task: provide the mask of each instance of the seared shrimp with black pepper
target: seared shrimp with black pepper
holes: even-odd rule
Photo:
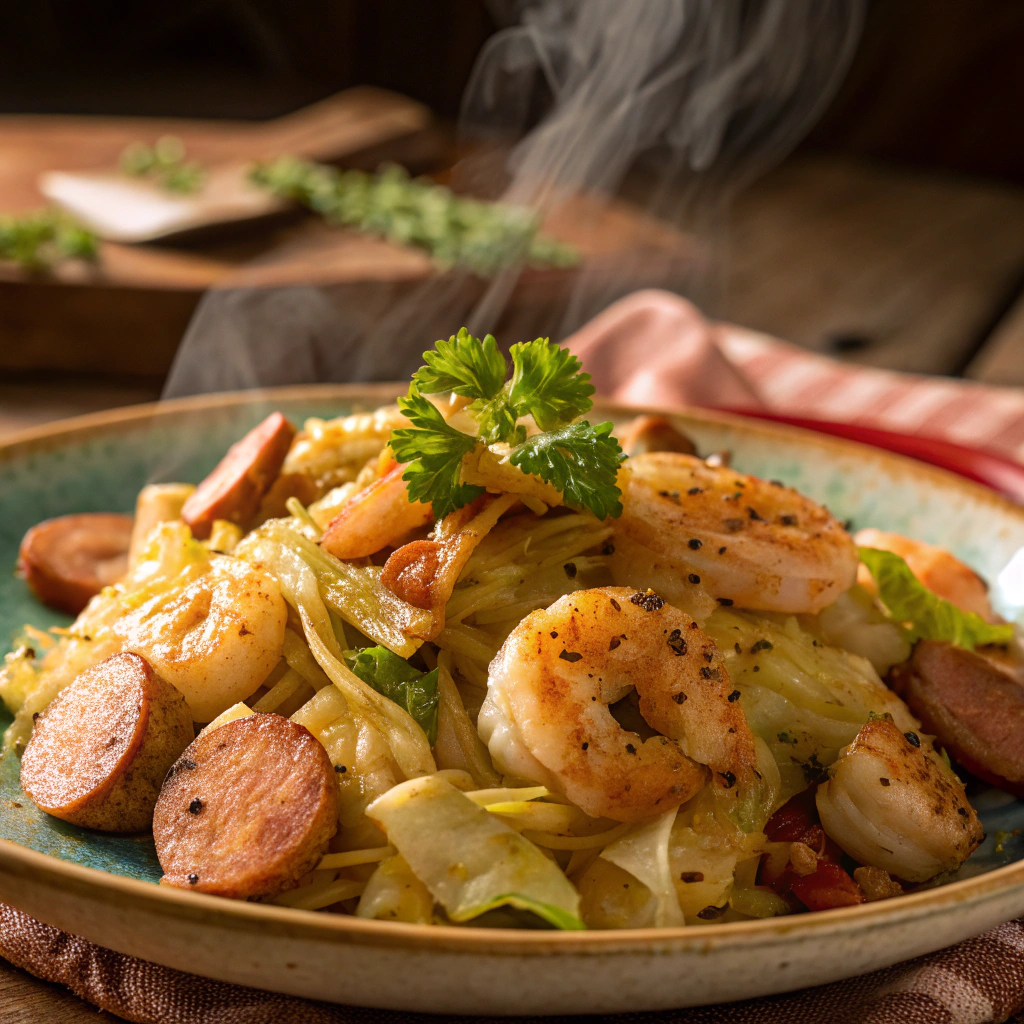
[[[650,580],[653,566],[659,580],[674,573],[678,587],[699,588],[722,604],[757,610],[815,614],[855,583],[859,556],[848,532],[825,508],[781,483],[766,481],[677,452],[652,452],[630,457],[621,476],[624,513],[615,523],[616,558],[613,565],[617,583],[635,583],[638,574]],[[666,591],[666,596],[688,608],[695,602]]]
[[[658,815],[689,800],[711,779],[717,791],[730,796],[745,789],[755,774],[755,742],[716,646],[689,615],[670,605],[653,592],[611,587],[577,591],[526,617],[510,635],[489,667],[488,691],[477,725],[496,765],[508,775],[542,784],[566,797],[591,815],[626,822]],[[645,739],[620,725],[608,707],[636,689],[641,716],[656,734]]]
[[[912,731],[904,733],[887,717],[868,721],[830,769],[830,778],[819,786],[815,799],[825,832],[859,863],[877,867],[910,882],[921,882],[960,866],[981,842],[984,834],[979,819],[967,800],[960,780],[936,753],[930,740]]]

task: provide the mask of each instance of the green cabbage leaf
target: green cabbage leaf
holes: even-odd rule
[[[902,557],[886,550],[861,547],[858,554],[877,584],[879,598],[894,619],[904,625],[911,643],[919,639],[943,640],[969,650],[984,644],[1004,644],[1013,640],[1013,625],[990,624],[975,613],[962,611],[927,588],[918,580]]]
[[[579,913],[579,894],[560,868],[534,845],[440,777],[430,776],[410,780],[393,788],[370,804],[365,813],[383,826],[390,841],[454,922],[464,922],[503,905],[528,911],[563,931],[584,929]]]
[[[438,722],[438,672],[437,668],[424,674],[384,646],[376,646],[345,652],[345,661],[355,675],[378,692],[403,708],[422,728],[431,746],[436,743]]]

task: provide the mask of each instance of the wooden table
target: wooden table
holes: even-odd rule
[[[62,987],[41,981],[0,959],[0,1003],[4,1024],[123,1024],[123,1019],[95,1009]]]
[[[735,204],[717,278],[721,287],[701,297],[710,313],[843,359],[901,370],[967,375],[991,383],[1024,385],[1024,190],[984,181],[902,170],[835,158],[805,155],[792,159],[742,195]],[[105,246],[100,268],[66,266],[49,279],[0,268],[0,368],[64,368],[88,372],[114,364],[122,375],[145,377],[151,392],[160,379],[201,295],[210,288],[240,285],[267,288],[308,280],[361,289],[397,281],[420,282],[431,273],[426,257],[300,217],[251,233],[182,246]],[[79,166],[112,160],[126,140],[140,135],[138,122],[120,122],[99,132],[84,150],[74,150],[71,135],[50,119],[0,119],[0,149],[22,154],[0,168],[0,198],[6,206],[33,206],[33,177],[43,166],[68,166],[74,151]],[[590,255],[623,250],[610,264],[613,276],[643,266],[645,243],[662,235],[661,251],[670,251],[682,236],[639,215],[606,217],[600,205],[583,199],[556,219],[556,229]],[[170,123],[164,127],[184,133],[199,156],[218,144],[211,130]],[[31,151],[25,141],[33,132],[46,143]]]

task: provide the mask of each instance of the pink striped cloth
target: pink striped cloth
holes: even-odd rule
[[[745,328],[709,322],[688,301],[665,291],[647,290],[631,294],[608,308],[564,342],[581,358],[600,394],[630,403],[670,407],[684,405],[750,409],[815,419],[839,421],[899,433],[933,437],[971,447],[983,448],[1024,463],[1024,389],[1002,388],[953,379],[906,374],[841,363]]]

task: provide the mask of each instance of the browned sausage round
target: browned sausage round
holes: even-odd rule
[[[24,536],[19,553],[18,570],[38,598],[51,607],[77,616],[90,599],[104,587],[120,580],[126,572],[133,525],[132,516],[110,513],[80,513],[47,520],[31,528]]]
[[[135,832],[148,828],[166,771],[193,738],[192,715],[181,693],[154,673],[144,658],[133,653],[116,654],[82,673],[61,692],[37,720],[22,759],[21,782],[26,793],[44,812],[80,826],[115,832]]]
[[[315,867],[337,827],[338,791],[336,775],[325,749],[307,729],[279,715],[258,713],[203,732],[173,766],[166,779],[154,812],[153,833],[165,884],[206,893],[242,899],[266,899],[295,886],[301,877]]]
[[[221,461],[186,500],[181,515],[196,537],[205,538],[209,536],[214,520],[221,519],[243,524],[256,514],[261,500],[279,473],[296,432],[294,426],[279,412],[275,412],[233,445]]]
[[[940,641],[922,640],[916,645],[912,658],[891,672],[889,682],[920,720],[925,731],[936,735],[941,743],[964,768],[982,779],[1024,797],[1024,686],[1018,677],[979,654]]]

